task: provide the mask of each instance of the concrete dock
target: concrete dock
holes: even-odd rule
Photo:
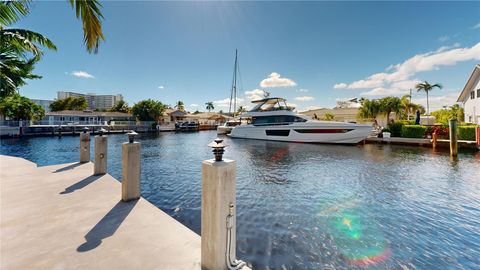
[[[121,202],[121,184],[110,175],[92,176],[93,163],[74,163],[42,167],[24,159],[7,156],[0,156],[0,202],[1,206],[0,225],[0,269],[183,269],[200,269],[201,240],[198,235],[147,201],[142,198],[129,203]]]

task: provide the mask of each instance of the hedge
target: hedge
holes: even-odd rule
[[[458,126],[458,139],[461,140],[467,140],[474,141],[476,140],[475,136],[475,132],[476,126]]]
[[[387,125],[387,127],[390,131],[391,135],[391,137],[401,137],[402,131],[402,127],[404,124],[400,122],[395,122]]]
[[[402,137],[409,138],[423,138],[426,130],[427,130],[427,127],[426,126],[416,125],[404,125],[403,127],[402,125],[401,133]]]

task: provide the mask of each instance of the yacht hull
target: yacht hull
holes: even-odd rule
[[[371,126],[366,125],[346,124],[338,124],[326,125],[297,124],[274,126],[258,126],[248,125],[235,127],[229,135],[230,137],[235,138],[281,141],[292,142],[317,143],[348,144],[356,144],[367,138],[370,134],[372,129]]]
[[[221,125],[223,126],[218,126],[217,129],[217,134],[220,135],[230,134],[232,130],[235,127],[231,126],[227,126]]]

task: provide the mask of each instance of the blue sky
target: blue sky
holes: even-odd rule
[[[16,25],[43,33],[55,42],[59,51],[48,51],[36,69],[36,73],[42,75],[44,79],[31,81],[20,90],[22,94],[32,98],[53,99],[58,91],[94,92],[100,94],[123,94],[129,104],[148,98],[157,99],[169,105],[181,99],[189,110],[203,109],[206,101],[215,101],[216,109],[226,109],[224,101],[229,95],[233,72],[234,51],[238,48],[241,77],[239,88],[239,102],[247,104],[260,93],[259,89],[265,89],[275,96],[285,97],[300,110],[317,107],[333,107],[337,99],[357,97],[377,98],[387,95],[404,95],[419,79],[443,84],[444,88],[432,93],[431,108],[436,109],[444,105],[451,105],[457,98],[475,64],[480,63],[480,2],[203,2],[182,2],[128,1],[103,3],[104,22],[102,27],[107,41],[101,44],[98,55],[88,54],[84,47],[81,25],[67,1],[53,2],[38,1],[33,4],[30,14]],[[414,93],[413,100],[425,103],[424,94]]]

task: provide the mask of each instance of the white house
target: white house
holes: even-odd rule
[[[465,122],[469,123],[473,123],[480,124],[480,64],[477,64],[467,82],[458,99],[457,102],[463,102]]]

